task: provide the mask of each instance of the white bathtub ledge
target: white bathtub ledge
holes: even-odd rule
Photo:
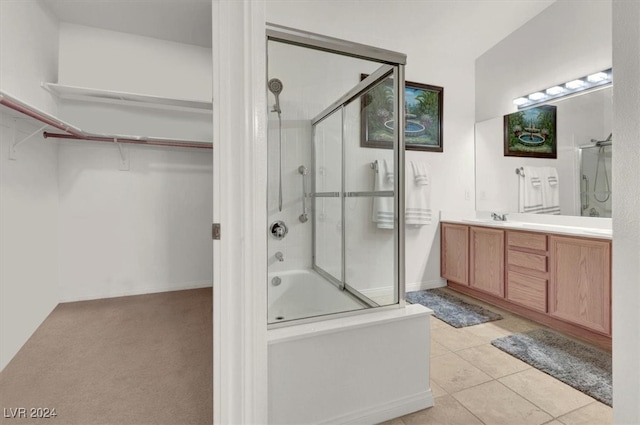
[[[334,319],[330,319],[316,322],[290,326],[268,330],[268,344],[279,343],[318,336],[320,335],[340,332],[346,329],[353,329],[374,326],[384,322],[386,323],[432,315],[433,311],[425,306],[418,304],[408,304],[404,307],[395,309],[386,309],[378,311],[372,309],[356,315]]]

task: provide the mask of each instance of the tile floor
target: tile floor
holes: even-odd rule
[[[606,425],[612,423],[612,409],[579,391],[490,345],[491,340],[514,333],[531,330],[542,326],[516,315],[456,293],[461,298],[501,314],[505,319],[457,329],[434,317],[431,320],[431,387],[435,400],[434,407],[385,422],[384,425],[471,425],[475,424],[498,425]]]

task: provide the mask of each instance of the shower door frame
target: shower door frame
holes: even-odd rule
[[[320,122],[322,118],[329,116],[338,109],[344,107],[372,86],[393,74],[393,82],[396,93],[394,105],[394,115],[398,118],[396,122],[404,122],[405,108],[404,90],[406,55],[401,53],[296,29],[272,23],[266,23],[266,31],[265,50],[268,51],[268,42],[273,41],[380,63],[381,67],[324,110],[313,122]],[[404,168],[405,146],[404,133],[395,126],[393,147],[395,168],[394,190],[395,194],[394,223],[396,227],[394,234],[394,287],[396,303],[378,307],[380,308],[396,308],[405,306],[405,261],[404,208],[405,190],[404,179],[397,176],[404,176]],[[331,283],[346,291],[370,307],[379,305],[347,285],[336,284],[335,280],[327,277],[332,275],[315,266],[315,172],[311,171],[313,191],[309,194],[312,204],[313,224],[312,228],[313,268]],[[345,239],[343,226],[342,233],[342,276],[345,276],[345,260],[344,249]],[[294,323],[305,323],[310,321],[323,320],[324,316],[299,319]],[[333,317],[360,313],[362,310],[334,313]],[[345,216],[343,200],[342,205],[342,221],[344,225]],[[342,140],[344,141],[344,120],[342,120]],[[338,194],[344,198],[345,194],[344,190]],[[342,169],[344,186],[344,163]],[[271,323],[270,328],[278,325]],[[316,154],[312,148],[312,157]],[[344,159],[344,142],[342,156]]]
[[[584,154],[585,150],[589,149],[605,147],[611,147],[612,143],[608,141],[587,145],[578,146],[578,195],[578,206],[579,216],[586,217],[590,216],[582,213],[587,210],[591,204],[589,204],[590,197],[589,192],[589,178],[586,179],[587,183],[585,189],[584,194],[587,200],[586,208],[582,209],[585,204],[583,202],[583,180],[585,175],[583,171],[584,163]],[[594,180],[593,185],[594,183],[593,191],[595,194],[595,185],[596,181]],[[600,218],[612,218],[604,216]],[[596,161],[596,167],[599,165]]]
[[[346,238],[347,234],[345,202],[347,197],[358,197],[395,196],[394,223],[398,227],[394,233],[394,269],[399,271],[398,264],[404,264],[404,260],[400,261],[398,253],[400,246],[404,246],[404,242],[400,243],[403,236],[399,230],[405,227],[399,223],[399,219],[404,217],[404,200],[399,204],[400,192],[404,192],[404,179],[399,179],[398,175],[404,175],[404,150],[397,149],[400,145],[404,146],[404,140],[398,142],[403,135],[396,125],[394,129],[394,156],[395,168],[394,191],[389,193],[379,193],[371,191],[346,192],[346,173],[345,108],[357,100],[369,90],[392,75],[394,83],[394,91],[398,94],[394,103],[394,116],[398,116],[400,110],[400,119],[396,122],[404,122],[404,109],[398,106],[404,103],[404,81],[401,75],[403,66],[384,64],[316,116],[311,122],[312,128],[312,157],[311,161],[312,207],[313,214],[312,227],[312,268],[339,289],[345,291],[369,307],[379,307],[380,305],[366,296],[346,282]],[[317,193],[316,188],[316,175],[314,171],[316,166],[316,126],[337,113],[341,113],[341,192],[329,192]],[[341,270],[339,279],[319,266],[316,261],[316,200],[319,197],[341,198]],[[400,294],[404,294],[404,270],[402,270],[403,277],[399,278],[399,273],[394,273],[394,290],[398,292],[394,298],[398,301],[391,305],[404,302]]]

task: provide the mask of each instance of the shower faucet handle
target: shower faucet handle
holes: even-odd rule
[[[275,239],[280,240],[284,238],[288,232],[288,229],[286,225],[283,221],[278,220],[271,224],[270,229],[271,234]]]

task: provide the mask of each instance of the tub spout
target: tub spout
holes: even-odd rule
[[[279,252],[277,252],[275,253],[275,257],[278,261],[282,262],[284,261],[284,257],[282,253],[282,252],[277,251]]]

